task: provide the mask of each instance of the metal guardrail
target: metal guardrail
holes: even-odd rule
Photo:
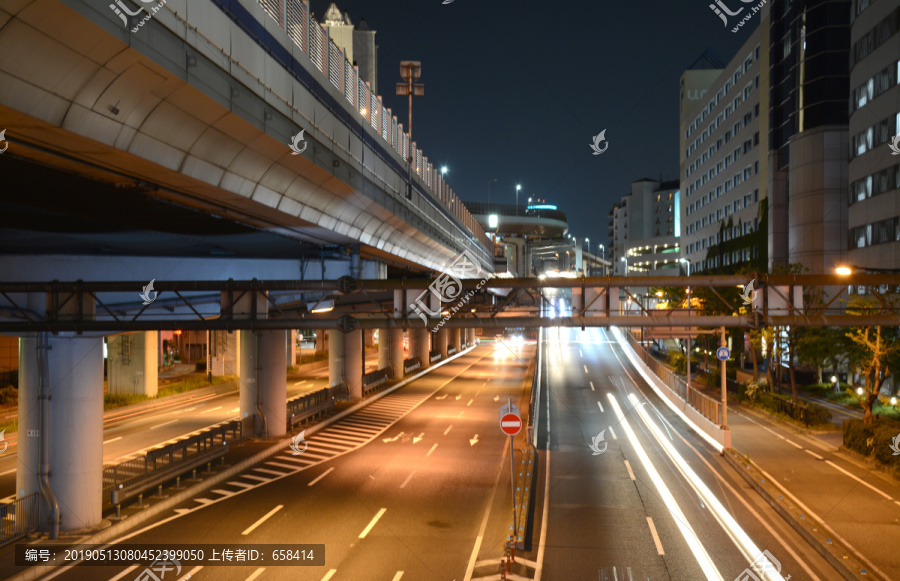
[[[430,353],[429,360],[432,364],[433,363],[440,360],[442,356],[439,352],[434,352],[436,353]]]
[[[404,370],[404,374],[408,374],[411,370],[412,371],[419,369],[422,365],[420,359],[417,357],[404,360],[403,366]],[[435,361],[432,357],[431,362]]]
[[[39,524],[41,499],[39,493],[34,493],[25,497],[19,498],[8,504],[0,506],[0,546],[4,546],[27,535],[38,528]]]
[[[448,348],[448,356],[456,354],[457,350],[456,348]]]
[[[391,372],[390,368],[383,368],[364,375],[362,379],[363,395],[364,397],[389,381],[391,377]]]
[[[333,407],[338,399],[349,399],[349,390],[347,386],[341,384],[331,388],[327,388],[310,394],[293,399],[287,402],[287,411],[288,425],[291,426],[304,421],[321,414]]]
[[[665,384],[683,400],[709,420],[717,425],[722,425],[721,408],[721,402],[710,397],[690,386],[670,369],[656,359],[639,344],[629,332],[621,333],[627,340],[634,351],[644,362],[656,376],[660,378]]]
[[[103,468],[103,481],[102,499],[105,506],[118,504],[184,472],[223,455],[228,451],[228,444],[240,441],[244,438],[243,421],[235,420],[185,439],[148,452],[143,457],[135,458],[111,467]]]

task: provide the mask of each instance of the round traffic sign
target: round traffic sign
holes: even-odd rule
[[[522,422],[518,415],[510,413],[503,416],[500,421],[501,430],[506,434],[512,436],[516,435],[521,430]]]
[[[730,350],[726,347],[723,346],[718,348],[716,352],[716,357],[722,361],[726,361],[730,356]]]

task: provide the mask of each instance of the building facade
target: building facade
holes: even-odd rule
[[[895,2],[868,0],[855,0],[851,3],[849,137],[848,253],[846,263],[865,268],[900,268],[900,154],[895,154],[890,145],[900,148],[895,137],[900,133],[900,6]]]
[[[694,70],[687,70],[682,77],[681,155],[680,160],[682,201],[681,208],[681,256],[691,262],[691,272],[765,269],[767,220],[765,207],[767,192],[765,142],[768,81],[767,51],[760,39],[760,31],[765,28],[766,14],[763,10],[760,25],[728,64],[713,77],[708,70],[701,76]],[[693,85],[695,100],[685,99],[685,85]]]
[[[375,37],[376,31],[371,30],[367,22],[362,18],[355,27],[351,21],[348,13],[342,13],[335,3],[331,3],[325,14],[322,24],[328,32],[330,38],[336,46],[343,50],[349,62],[357,66],[360,76],[364,81],[368,82],[373,93],[377,94],[377,47],[375,43]]]
[[[626,275],[626,258],[628,275],[678,275],[680,223],[680,195],[678,180],[662,182],[645,178],[632,183],[632,191],[611,209],[612,224],[611,229],[613,272],[617,276]]]

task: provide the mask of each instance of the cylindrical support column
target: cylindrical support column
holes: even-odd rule
[[[286,435],[286,359],[287,353],[284,347],[285,343],[297,331],[273,330],[259,331],[260,345],[260,371],[258,391],[259,407],[265,419],[266,433],[266,438],[276,438]]]
[[[293,329],[287,332],[285,346],[286,362],[286,366],[293,366],[297,364],[296,360],[297,352],[297,339],[298,335],[297,330]]]
[[[329,345],[328,351],[329,371],[329,385],[332,387],[343,383],[344,362],[345,340],[345,335],[337,330],[331,330],[328,335]]]
[[[448,357],[448,348],[449,336],[448,329],[445,327],[438,330],[434,335],[434,339],[437,343],[435,350],[440,352],[442,361]]]
[[[315,345],[315,349],[317,354],[324,354],[328,348],[327,344],[327,340],[326,331],[323,329],[317,329],[316,332]]]
[[[390,355],[390,360],[393,371],[393,379],[398,380],[404,378],[404,369],[403,365],[404,361],[403,338],[403,329],[396,327],[389,329]]]
[[[418,357],[421,363],[421,370],[430,366],[430,334],[427,328],[417,328],[409,329],[410,337],[410,351],[411,357]]]
[[[458,354],[461,348],[461,339],[460,334],[461,328],[451,328],[450,331],[450,338],[451,346],[455,349]]]
[[[49,399],[40,399],[38,337],[21,338],[19,346],[19,446],[17,452],[16,490],[18,498],[40,492],[40,447],[42,439],[49,438],[50,444],[47,448],[49,488],[55,496],[60,513],[60,531],[73,531],[98,526],[102,519],[103,421],[103,337],[90,337],[62,333],[48,336],[46,388]],[[42,499],[40,523],[41,530],[49,530],[50,508]],[[47,406],[47,426],[41,426],[40,412],[42,404]]]
[[[245,419],[253,417],[257,414],[257,399],[260,368],[257,356],[258,333],[249,330],[240,332],[238,356],[240,363],[240,384],[239,388],[240,408],[240,418]],[[256,425],[258,434],[260,426]]]
[[[159,331],[145,331],[111,336],[107,338],[108,347],[107,366],[107,391],[111,394],[138,394],[156,397],[158,388],[158,353]]]
[[[349,390],[351,400],[358,400],[362,398],[362,331],[358,329],[353,331],[343,334],[343,346],[344,356],[343,367],[344,379]],[[340,331],[335,331],[334,335],[340,334]]]
[[[378,368],[383,369],[390,366],[391,362],[391,329],[387,328],[378,329]]]

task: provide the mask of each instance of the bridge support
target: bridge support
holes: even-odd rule
[[[107,370],[108,394],[136,394],[156,397],[158,389],[159,334],[157,330],[109,336],[107,340],[108,347]]]
[[[298,335],[297,330],[292,329],[287,332],[286,343],[286,366],[293,366],[297,364],[296,358],[297,354],[297,339]]]
[[[416,327],[408,330],[410,337],[410,357],[418,357],[421,362],[421,370],[430,367],[430,342],[429,331],[423,327]]]
[[[316,354],[324,354],[327,350],[327,338],[326,331],[323,329],[316,330],[316,335],[315,348]]]
[[[378,368],[383,369],[390,366],[391,362],[391,349],[392,345],[391,338],[391,329],[387,328],[382,328],[378,330]]]
[[[393,369],[393,379],[398,380],[404,378],[404,369],[403,365],[405,360],[403,345],[403,329],[394,327],[390,329],[389,342],[390,340],[390,363]]]
[[[450,340],[450,347],[454,348],[456,353],[460,352],[461,346],[461,329],[457,328],[453,328],[449,330]]]
[[[362,331],[358,329],[346,333],[336,330],[329,330],[329,386],[343,384],[348,387],[351,399],[357,400],[362,398]]]
[[[46,440],[47,479],[59,509],[61,531],[76,531],[96,527],[102,520],[103,418],[103,337],[78,336],[71,332],[47,337],[49,349],[45,350],[44,380],[47,399],[40,399],[41,368],[38,336],[21,337],[19,353],[19,448],[17,452],[16,490],[19,497],[41,492],[40,474],[45,471],[41,466],[41,443]],[[42,501],[40,523],[41,531],[50,530],[51,510],[46,501]],[[46,406],[46,426],[41,423],[41,406]]]
[[[235,376],[240,377],[240,355],[239,351],[241,330],[231,332],[218,330],[211,332],[211,370],[213,376]]]
[[[440,352],[442,361],[448,357],[448,350],[449,334],[447,328],[441,328],[432,336],[436,344],[435,351]]]

